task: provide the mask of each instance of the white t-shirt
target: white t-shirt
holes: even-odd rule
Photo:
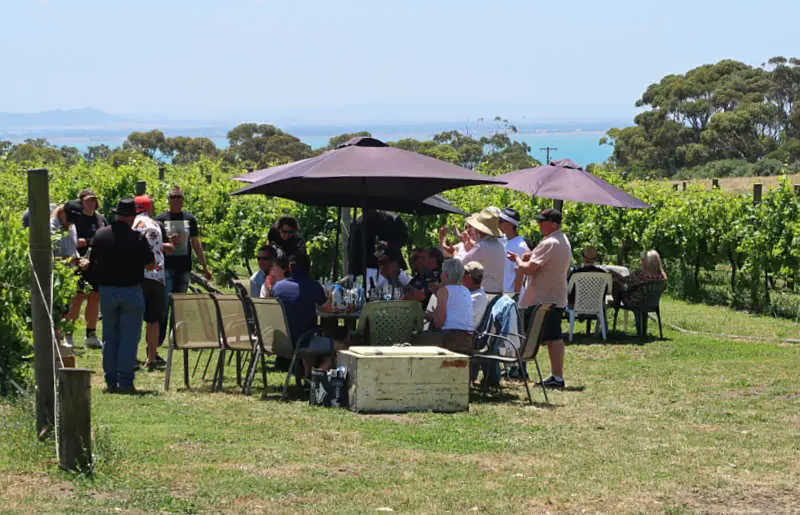
[[[516,263],[507,259],[505,260],[504,283],[504,292],[512,292],[517,293],[514,287],[515,280],[518,267]],[[511,239],[505,241],[505,248],[506,252],[510,251],[520,256],[521,256],[530,251],[523,237],[519,236],[519,235]]]
[[[473,330],[477,329],[486,311],[488,304],[488,297],[483,289],[481,288],[470,292],[472,301],[473,317]]]

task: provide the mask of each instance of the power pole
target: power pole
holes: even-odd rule
[[[547,147],[542,147],[538,149],[546,152],[546,161],[545,165],[549,165],[550,161],[550,151],[554,151],[559,149],[555,147],[545,146]]]

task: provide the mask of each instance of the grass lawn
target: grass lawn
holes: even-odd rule
[[[94,375],[92,396],[96,470],[93,476],[75,475],[57,470],[52,442],[41,444],[34,439],[32,414],[26,403],[0,405],[0,509],[24,512],[373,512],[377,510],[401,512],[705,512],[798,512],[800,503],[800,345],[736,341],[681,334],[665,328],[665,340],[641,344],[629,334],[613,333],[607,345],[583,336],[567,348],[567,390],[551,394],[552,407],[526,405],[522,386],[511,387],[512,398],[499,403],[475,398],[466,414],[359,415],[340,409],[313,408],[302,402],[281,403],[276,398],[282,375],[271,373],[269,400],[240,395],[230,380],[224,393],[211,394],[206,386],[183,392],[179,366],[170,393],[162,392],[163,373],[139,373],[136,385],[150,393],[134,397],[103,394],[101,374]],[[761,336],[800,337],[800,324],[665,300],[665,319],[690,330]],[[78,363],[99,370],[99,352],[90,350]],[[543,401],[541,390],[534,390],[535,401]],[[547,372],[546,351],[541,362]]]

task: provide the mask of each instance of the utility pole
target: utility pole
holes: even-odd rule
[[[545,165],[549,165],[550,161],[550,152],[558,150],[558,148],[554,147],[547,146],[545,147],[540,147],[539,150],[542,150],[546,152],[546,161]]]
[[[36,384],[36,426],[38,438],[43,439],[53,426],[55,418],[55,393],[53,365],[53,346],[48,311],[51,305],[51,286],[52,252],[49,225],[49,185],[48,170],[44,168],[28,170],[29,243],[32,267],[31,304],[31,314],[33,330],[34,352],[34,368]]]

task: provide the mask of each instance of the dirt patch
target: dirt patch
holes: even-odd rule
[[[49,497],[55,500],[69,498],[74,494],[73,484],[67,481],[55,480],[45,474],[33,474],[29,475],[13,474],[0,476],[0,504],[5,509],[19,509],[23,510],[30,509],[32,499],[38,499]]]
[[[741,488],[734,492],[704,492],[696,490],[683,492],[676,496],[675,502],[680,507],[695,511],[713,513],[797,513],[800,509],[800,488],[779,489],[767,486]]]
[[[367,418],[380,419],[388,420],[400,424],[420,424],[422,419],[418,416],[415,416],[411,414],[363,414],[362,416]]]

